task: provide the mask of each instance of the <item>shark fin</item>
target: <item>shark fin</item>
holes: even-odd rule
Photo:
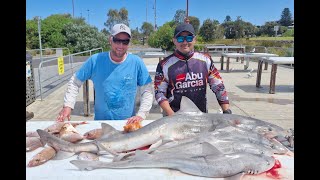
[[[216,147],[211,144],[207,142],[203,142],[201,143],[202,145],[202,154],[205,155],[214,154],[218,156],[223,155],[223,153],[216,148]]]
[[[123,159],[128,157],[134,154],[136,152],[132,151],[131,152],[125,153],[121,153],[119,154],[114,156],[113,161],[113,162],[117,162],[123,160]]]
[[[106,123],[101,123],[102,131],[102,135],[99,139],[109,138],[111,136],[115,134],[120,133],[120,131],[115,129],[115,128],[110,125]]]
[[[187,97],[186,96],[182,96],[180,104],[180,110],[175,113],[180,114],[196,114],[198,115],[204,113],[202,112],[201,112],[197,106]]]

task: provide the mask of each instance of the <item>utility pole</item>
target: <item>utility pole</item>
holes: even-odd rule
[[[72,0],[73,13],[73,19],[74,17],[74,0]]]
[[[154,28],[155,32],[157,29],[156,16],[156,0],[154,2],[154,19],[155,23]]]
[[[146,0],[146,22],[148,22],[148,17],[147,19],[148,13],[148,0]]]
[[[186,12],[185,23],[188,23],[188,25],[190,21],[188,17],[188,0],[186,0],[187,2]]]

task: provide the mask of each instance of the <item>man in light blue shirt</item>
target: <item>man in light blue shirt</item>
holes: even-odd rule
[[[70,121],[70,115],[76,101],[76,97],[79,93],[79,89],[84,82],[89,79],[93,81],[95,92],[95,106],[94,104],[95,115],[94,120],[120,120],[127,119],[127,125],[128,124],[145,119],[151,109],[153,99],[151,78],[145,65],[141,58],[135,55],[127,53],[128,47],[131,37],[131,32],[128,26],[124,24],[115,24],[111,30],[111,35],[108,42],[111,44],[111,51],[99,53],[92,55],[72,77],[69,81],[67,91],[64,98],[64,105],[57,118],[57,121],[62,121],[66,118]],[[135,111],[135,99],[138,86],[141,86],[141,100],[139,109],[137,113]]]

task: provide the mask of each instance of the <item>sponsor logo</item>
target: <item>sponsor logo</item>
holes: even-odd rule
[[[195,73],[191,72],[191,73],[184,74],[180,74],[176,76],[176,83],[175,85],[176,89],[179,89],[193,87],[203,86],[204,85],[203,74],[201,73]]]
[[[126,30],[125,26],[122,25],[121,24],[119,28],[122,30]]]

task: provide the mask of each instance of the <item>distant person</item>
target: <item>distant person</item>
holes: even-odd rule
[[[164,111],[164,115],[172,115],[180,109],[180,104],[182,96],[185,96],[192,100],[195,104],[203,113],[208,113],[206,92],[207,88],[207,84],[209,84],[210,88],[216,96],[218,102],[222,109],[223,113],[230,114],[232,113],[229,107],[229,102],[226,90],[221,77],[217,69],[216,69],[210,56],[199,52],[194,52],[194,45],[196,42],[196,35],[193,26],[187,23],[182,23],[175,28],[173,40],[176,47],[175,51],[170,55],[158,63],[154,82],[155,92],[155,99]]]
[[[111,50],[108,52],[97,53],[88,58],[82,66],[70,79],[64,99],[64,105],[56,120],[62,122],[66,117],[69,121],[71,113],[76,101],[76,97],[79,93],[79,89],[84,82],[89,79],[93,81],[95,91],[94,118],[96,120],[120,120],[127,119],[127,124],[129,124],[140,121],[146,118],[152,106],[153,98],[153,92],[152,81],[148,71],[142,59],[137,56],[127,52],[131,37],[131,30],[124,24],[117,24],[112,27],[109,42],[111,46]],[[135,110],[135,99],[138,86],[142,87],[141,88],[140,108],[136,114]]]

